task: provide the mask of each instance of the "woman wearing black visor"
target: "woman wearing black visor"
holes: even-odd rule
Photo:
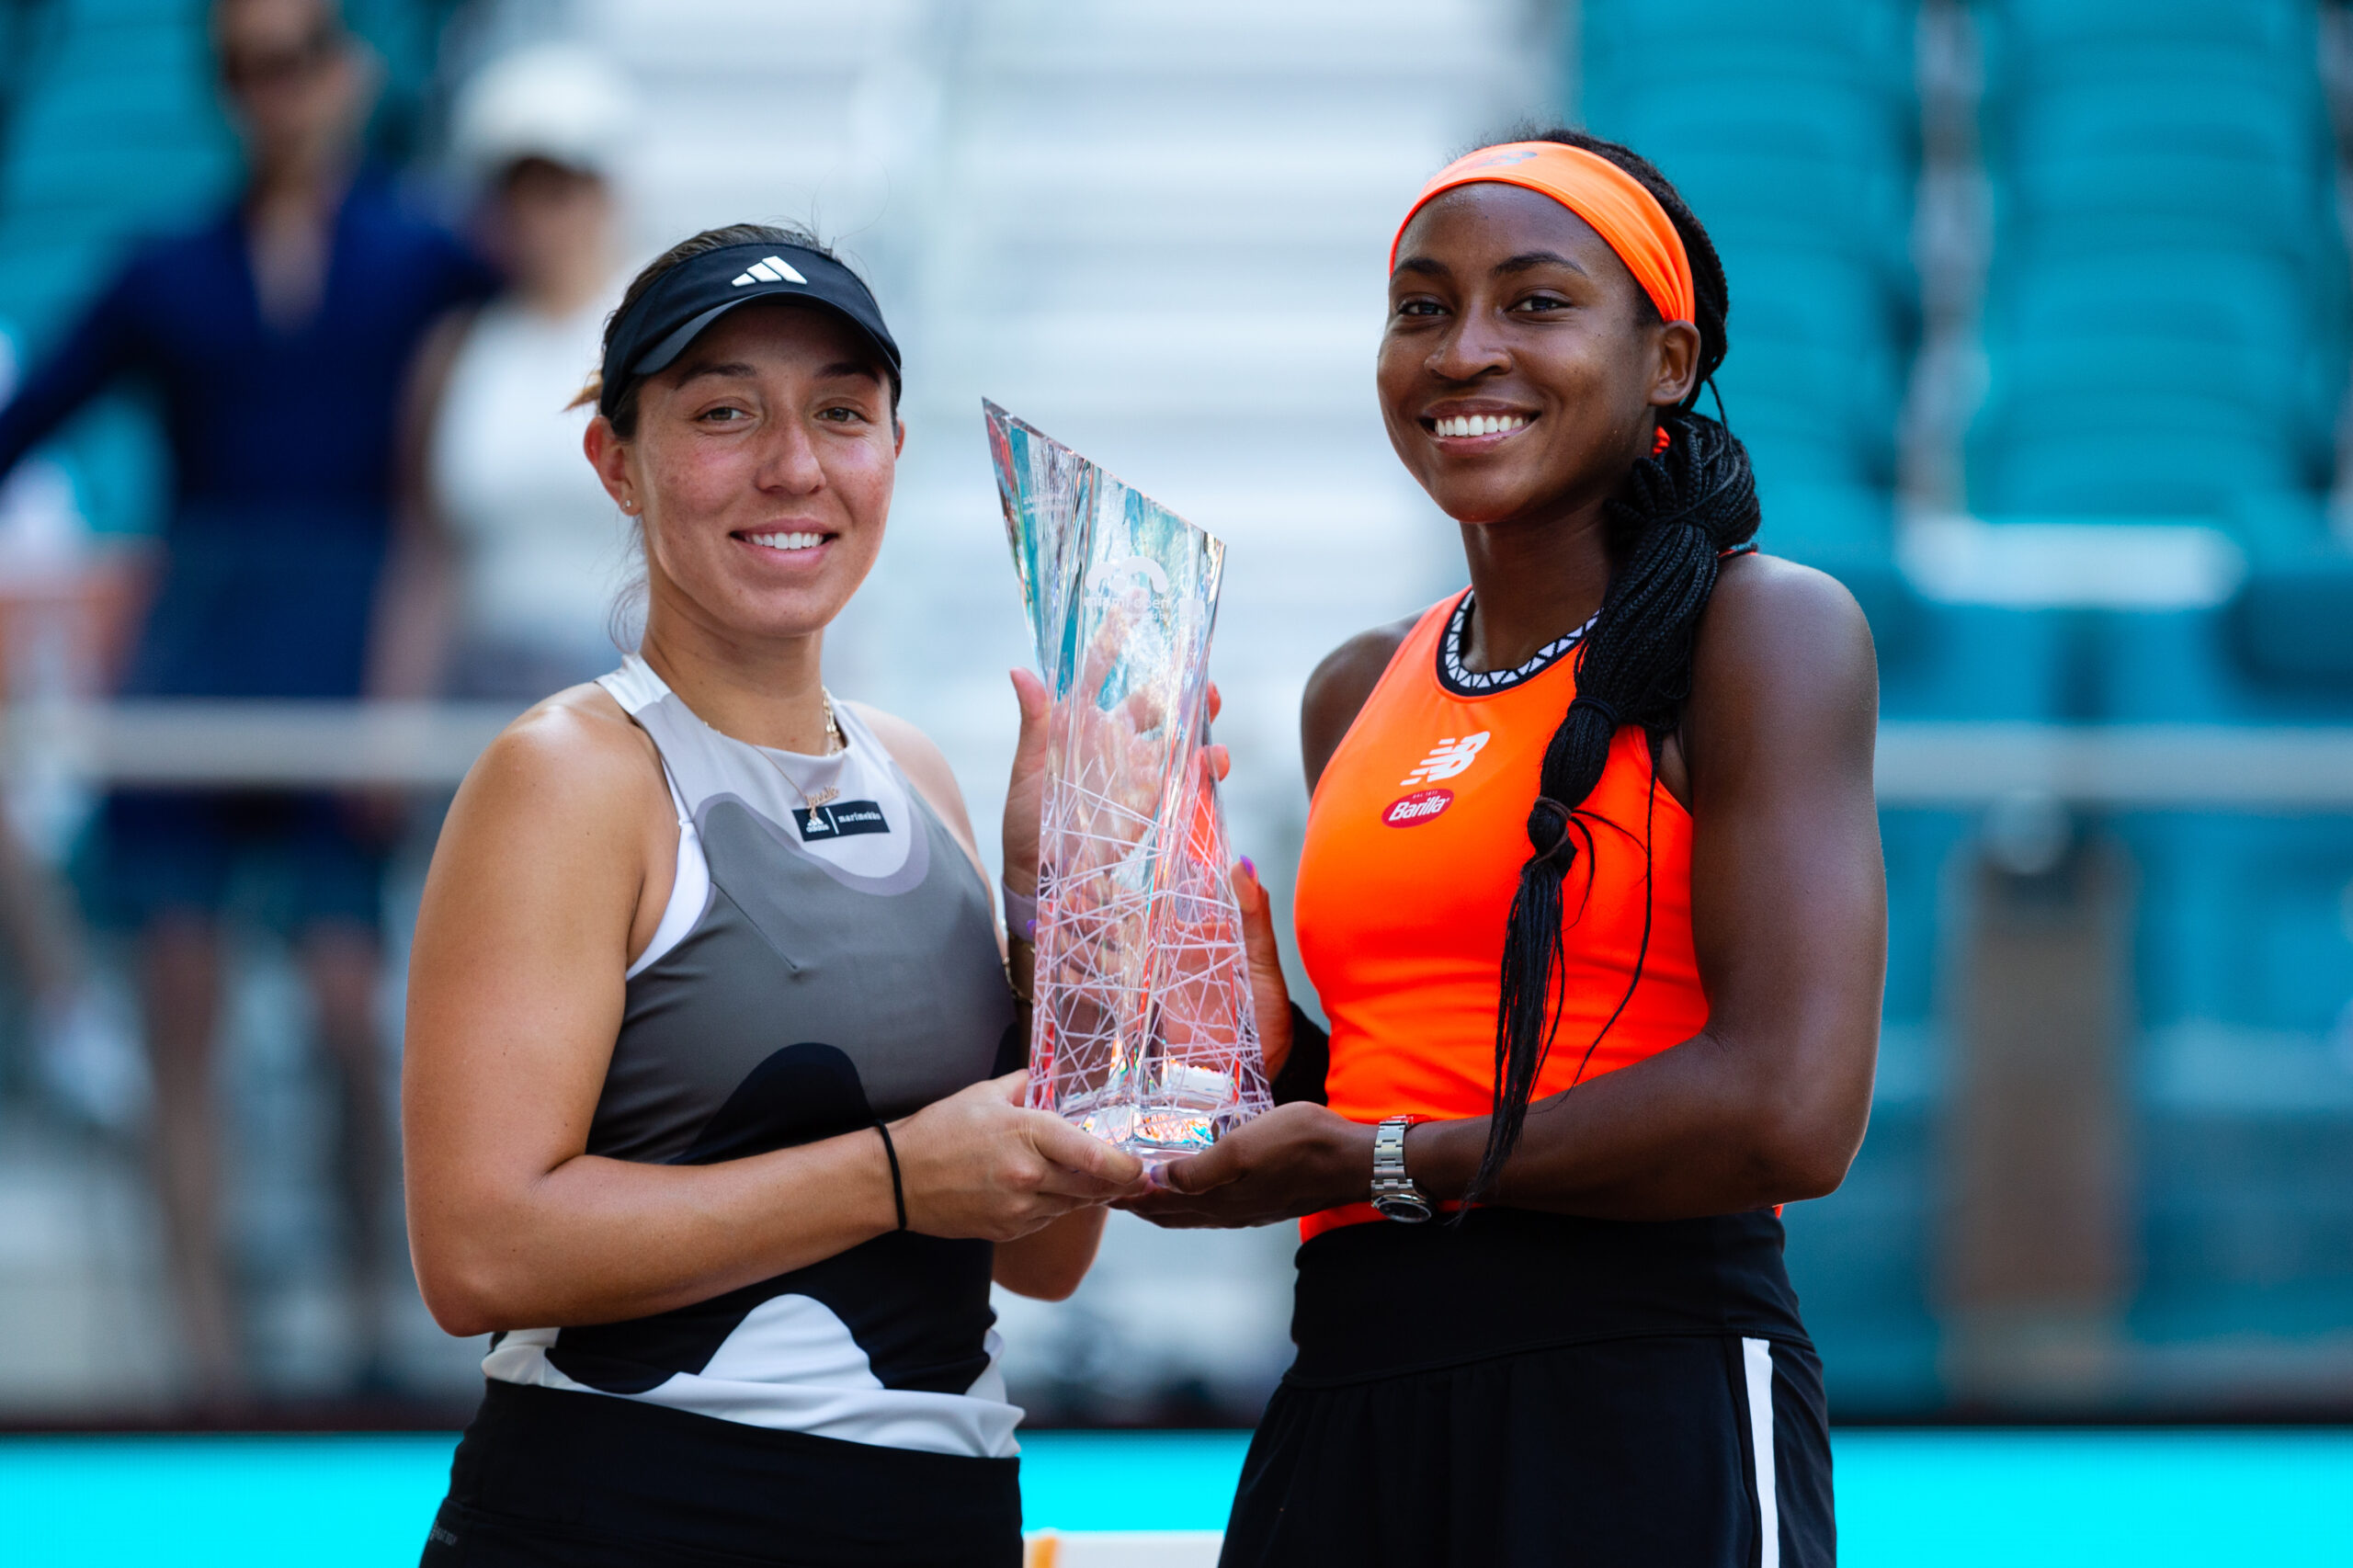
[[[424,1551],[426,1564],[1018,1563],[1016,1423],[996,1369],[988,1286],[1066,1296],[1094,1257],[1105,1199],[1137,1189],[1137,1162],[1020,1103],[1028,949],[1004,949],[958,786],[936,746],[905,722],[828,695],[820,681],[821,638],[876,561],[900,449],[900,355],[864,283],[806,233],[743,225],[694,236],[639,275],[608,328],[586,458],[642,536],[648,604],[642,644],[614,674],[542,702],[499,737],[465,780],[439,840],[417,926],[408,1017],[404,1119],[413,1249],[426,1303],[452,1334],[493,1334],[485,1391]],[[1033,892],[1044,695],[1029,680],[1005,839],[1009,888]]]

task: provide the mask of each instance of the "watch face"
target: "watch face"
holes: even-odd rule
[[[1387,1219],[1404,1222],[1421,1222],[1431,1218],[1432,1210],[1427,1201],[1417,1197],[1383,1196],[1372,1199],[1373,1207]]]

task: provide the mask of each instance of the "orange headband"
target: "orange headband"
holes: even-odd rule
[[[1552,199],[1588,222],[1625,264],[1666,322],[1692,322],[1696,315],[1695,292],[1689,261],[1681,237],[1657,199],[1635,178],[1609,161],[1582,149],[1549,142],[1523,142],[1482,148],[1449,165],[1427,183],[1401,223],[1389,257],[1392,272],[1405,227],[1427,202],[1449,189],[1472,183],[1504,183],[1535,190]]]

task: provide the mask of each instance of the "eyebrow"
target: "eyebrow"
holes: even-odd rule
[[[1590,276],[1588,270],[1572,257],[1552,251],[1532,251],[1514,256],[1496,265],[1492,271],[1498,276],[1514,274],[1547,265],[1560,266],[1584,276]],[[1434,258],[1415,255],[1400,260],[1395,272],[1445,278],[1452,277],[1451,269]]]
[[[690,364],[681,374],[676,384],[682,388],[697,380],[708,377],[725,379],[754,379],[758,372],[751,364],[740,362]],[[881,385],[885,378],[872,364],[851,360],[828,363],[817,372],[817,379],[862,378]]]
[[[1494,271],[1499,275],[1516,273],[1548,265],[1557,265],[1580,274],[1590,276],[1582,265],[1571,257],[1552,251],[1533,251],[1515,256],[1497,265]]]
[[[751,379],[757,373],[752,366],[744,362],[727,362],[722,363],[701,362],[689,365],[680,374],[676,384],[682,388],[699,379],[712,377],[727,379]]]

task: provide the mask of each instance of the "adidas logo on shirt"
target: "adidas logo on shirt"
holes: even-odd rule
[[[1442,739],[1401,783],[1401,788],[1425,785],[1458,776],[1467,770],[1491,737],[1491,732],[1480,732],[1459,739],[1451,737]]]
[[[755,264],[733,280],[732,286],[742,287],[757,281],[807,283],[807,278],[781,258],[772,255]]]

